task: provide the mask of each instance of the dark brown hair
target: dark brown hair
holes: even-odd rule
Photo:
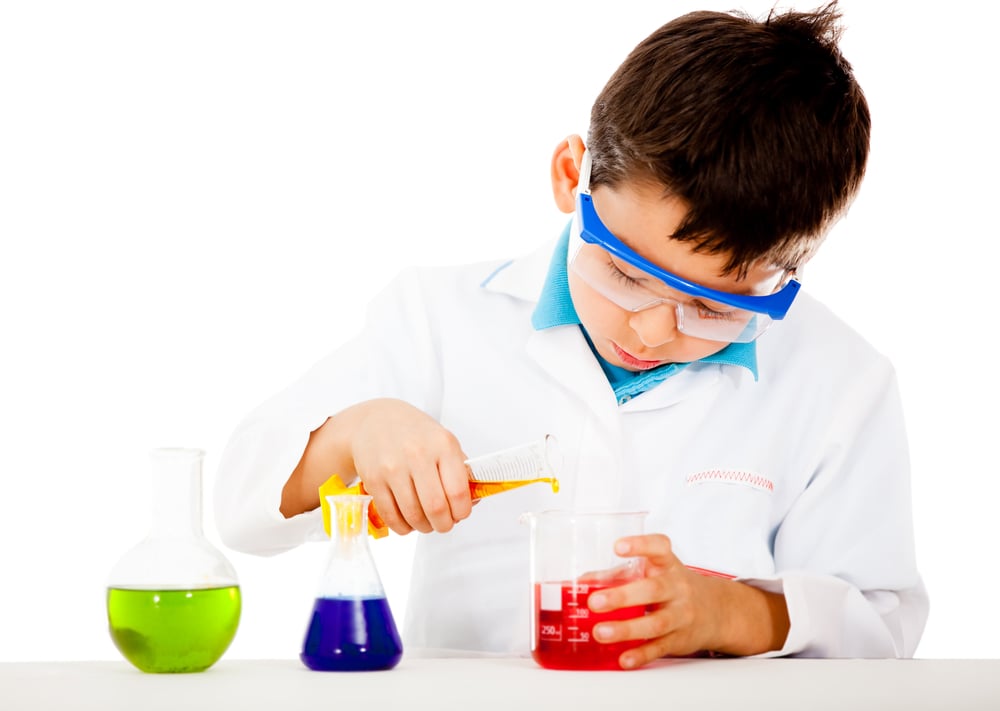
[[[592,185],[614,187],[628,181],[654,182],[685,201],[691,208],[673,239],[690,242],[694,250],[729,255],[726,271],[742,274],[759,259],[780,267],[795,268],[814,251],[831,221],[848,207],[863,177],[869,149],[870,119],[867,103],[849,65],[837,47],[840,15],[834,2],[812,12],[773,12],[762,22],[741,14],[694,12],[666,24],[637,46],[613,75],[593,105],[588,144],[593,160]]]

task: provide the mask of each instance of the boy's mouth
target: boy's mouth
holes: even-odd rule
[[[666,362],[661,360],[647,360],[639,359],[623,349],[616,343],[612,341],[611,344],[615,352],[618,357],[626,367],[633,368],[640,370],[648,370],[656,367]]]

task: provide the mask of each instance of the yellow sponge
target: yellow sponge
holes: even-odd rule
[[[334,474],[319,487],[319,495],[323,517],[324,529],[327,535],[331,535],[331,509],[326,497],[333,495],[367,495],[362,482],[347,488],[338,475]],[[376,511],[373,503],[368,505],[368,534],[376,538],[381,538],[388,535],[389,529]]]

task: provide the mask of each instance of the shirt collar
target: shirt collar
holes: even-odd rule
[[[532,315],[532,325],[538,331],[562,325],[581,324],[571,298],[568,282],[567,259],[569,236],[572,223],[568,223],[563,231],[552,254],[547,274],[538,302]]]

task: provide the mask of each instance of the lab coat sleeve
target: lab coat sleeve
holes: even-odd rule
[[[913,657],[928,615],[928,599],[915,562],[907,444],[895,375],[887,361],[880,359],[865,372],[858,373],[851,387],[840,397],[827,430],[823,457],[807,486],[779,526],[774,543],[775,577],[768,579],[748,579],[743,582],[784,594],[792,626],[783,649],[767,656],[900,658]]]
[[[439,407],[439,369],[419,272],[410,269],[399,276],[369,307],[362,333],[322,360],[290,387],[259,406],[234,430],[220,460],[215,489],[215,515],[222,542],[237,551],[266,555],[280,553],[307,541],[325,539],[319,508],[287,519],[279,511],[282,488],[301,458],[310,435],[331,416],[355,403],[378,397],[400,398],[433,415]]]

